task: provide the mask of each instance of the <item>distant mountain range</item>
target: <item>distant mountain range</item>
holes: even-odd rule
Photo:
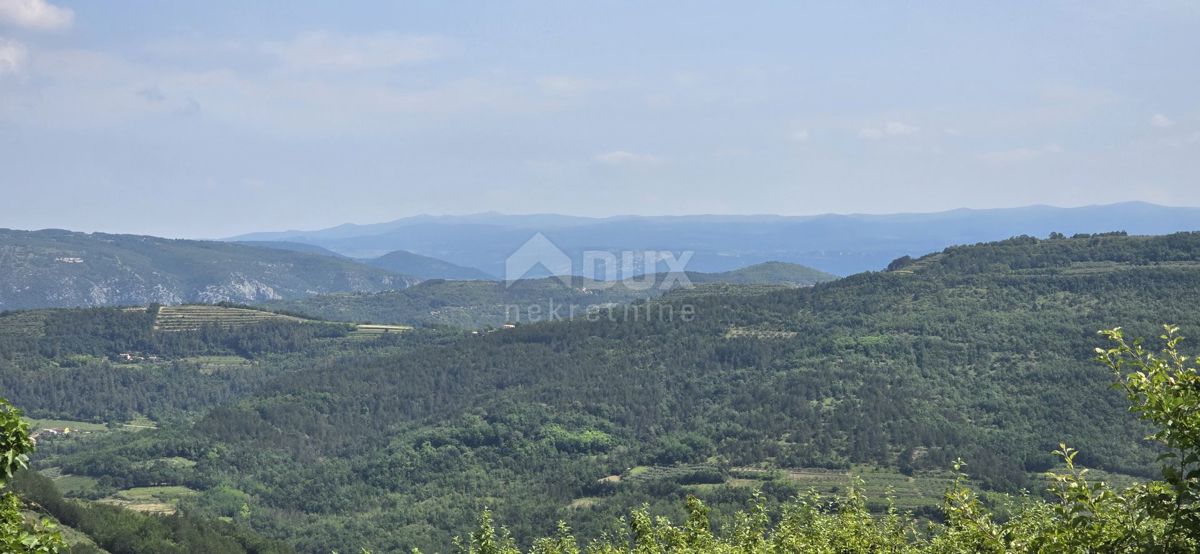
[[[20,231],[0,229],[0,310],[48,307],[165,304],[230,301],[251,302],[302,297],[314,294],[338,292],[370,292],[405,288],[416,283],[418,279],[333,256],[225,242],[163,239],[158,237],[73,232],[60,230]]]
[[[979,210],[964,209],[924,214],[783,216],[767,215],[625,216],[594,218],[550,214],[512,215],[492,213],[458,216],[418,216],[370,225],[347,224],[323,230],[252,233],[231,240],[282,241],[315,245],[349,257],[373,258],[398,250],[428,256],[497,276],[503,275],[505,259],[539,231],[580,264],[583,251],[671,250],[695,252],[686,269],[704,272],[728,271],[767,261],[792,262],[840,275],[885,268],[890,261],[904,255],[917,256],[940,250],[948,246],[998,240],[1022,234],[1044,237],[1053,231],[1071,235],[1119,230],[1148,235],[1200,229],[1200,208],[1167,207],[1138,202],[1071,208],[1043,206]]]
[[[596,291],[609,287],[593,282],[576,290],[561,284],[558,279],[530,280],[512,288],[483,271],[408,252],[395,251],[373,259],[353,259],[315,245],[286,241],[227,242],[166,239],[148,236],[83,233],[60,230],[22,231],[0,229],[0,311],[37,308],[232,302],[251,303],[296,301],[298,310],[332,316],[348,314],[301,308],[306,298],[315,297],[308,305],[369,303],[369,307],[352,310],[358,319],[430,323],[485,324],[494,320],[493,313],[479,306],[500,306],[502,302],[568,301],[585,304],[603,296],[603,302],[625,302],[655,295],[618,286],[598,297]],[[720,274],[687,272],[694,283],[813,285],[836,277],[807,267],[776,262]],[[323,296],[338,293],[384,293],[400,295],[382,304],[407,307],[392,315],[378,304],[381,297]],[[427,280],[419,291],[403,295],[401,290]],[[467,312],[467,317],[437,315]]]
[[[251,303],[297,299],[329,293],[367,293],[403,289],[424,280],[492,280],[504,277],[506,259],[540,233],[564,254],[579,276],[588,252],[669,251],[688,261],[684,269],[695,276],[694,282],[761,283],[784,277],[802,285],[820,281],[826,273],[836,275],[883,269],[902,256],[916,257],[954,245],[986,242],[1024,234],[1043,237],[1055,232],[1071,235],[1121,230],[1145,236],[1200,229],[1200,208],[1171,208],[1141,202],[1076,208],[1034,207],[986,210],[960,210],[923,214],[786,216],[629,216],[593,218],[549,214],[509,215],[490,213],[461,216],[420,216],[371,225],[345,225],[323,230],[249,234],[225,241],[172,240],[146,236],[78,233],[60,230],[24,231],[0,230],[0,309],[231,301]],[[662,272],[660,263],[637,271]],[[803,265],[803,272],[793,265],[759,265],[768,262]],[[755,266],[735,274],[712,276]]]

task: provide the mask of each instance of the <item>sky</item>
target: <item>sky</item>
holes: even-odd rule
[[[322,228],[346,222],[370,223],[418,214],[554,212],[579,215],[892,213],[1044,204],[1074,206],[1137,200],[1177,206],[1200,206],[1200,3],[1189,0],[933,2],[574,2],[136,1],[0,0],[0,228],[50,228],[212,238],[253,231]]]

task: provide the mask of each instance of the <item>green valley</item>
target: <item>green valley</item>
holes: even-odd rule
[[[1141,238],[1109,234],[1042,240],[1027,237],[963,247],[893,264],[893,271],[861,274],[809,287],[715,284],[675,290],[635,306],[691,308],[695,318],[634,317],[615,309],[612,317],[526,324],[479,333],[446,326],[355,336],[347,325],[279,318],[232,328],[213,325],[190,331],[155,331],[145,312],[89,310],[10,313],[0,388],[31,415],[107,423],[150,414],[158,429],[74,436],[40,444],[34,467],[53,468],[68,494],[125,502],[148,497],[203,517],[226,518],[305,553],[352,549],[445,551],[486,506],[521,545],[553,533],[562,519],[584,540],[620,531],[618,518],[640,505],[679,519],[688,494],[705,500],[716,527],[724,529],[759,490],[770,508],[810,488],[841,495],[860,477],[876,502],[891,493],[899,507],[936,522],[945,517],[941,503],[955,458],[965,459],[974,486],[997,494],[1044,490],[1043,472],[1061,467],[1053,452],[1061,441],[1081,450],[1075,463],[1102,470],[1121,483],[1155,477],[1160,449],[1143,440],[1149,429],[1129,413],[1110,371],[1092,361],[1093,349],[1105,342],[1095,331],[1124,324],[1131,335],[1152,335],[1163,320],[1200,330],[1200,319],[1184,300],[1200,293],[1200,233]],[[234,355],[246,361],[235,370],[207,371],[196,357]],[[104,356],[129,348],[162,359],[120,364]]]

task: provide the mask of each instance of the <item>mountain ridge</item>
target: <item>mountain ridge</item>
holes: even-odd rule
[[[298,252],[226,242],[160,238],[150,236],[76,232],[61,230],[23,231],[0,229],[0,310],[27,308],[164,304],[229,301],[246,302],[299,297],[321,292],[374,291],[404,288],[418,282],[413,278],[322,254]]]
[[[919,256],[957,244],[970,244],[998,240],[1021,234],[1044,236],[1056,231],[1070,235],[1123,229],[1133,234],[1153,235],[1200,229],[1200,208],[1163,206],[1136,201],[1123,203],[1064,208],[1040,205],[1015,208],[961,209],[927,213],[723,216],[719,215],[673,216],[616,216],[601,218],[539,214],[520,216],[489,213],[466,216],[418,216],[362,228],[341,226],[334,232],[322,230],[242,235],[234,238],[269,238],[311,243],[354,257],[373,257],[395,250],[404,250],[501,275],[505,257],[539,231],[579,263],[588,250],[619,251],[651,249],[694,253],[687,270],[716,273],[767,261],[791,262],[839,275],[882,269],[892,260],[906,255]],[[540,228],[538,222],[553,222]]]

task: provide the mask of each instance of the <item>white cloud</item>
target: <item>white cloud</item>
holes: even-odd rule
[[[365,36],[339,35],[325,32],[309,32],[300,35],[291,40],[282,42],[268,42],[262,48],[264,52],[276,56],[287,66],[299,69],[338,70],[367,70],[422,63],[442,57],[449,48],[448,40],[429,36],[403,36],[392,34],[384,34]]]
[[[919,128],[895,121],[886,123],[884,130],[888,135],[911,135],[919,132]]]
[[[622,150],[618,150],[595,155],[593,159],[598,162],[615,165],[642,164],[651,164],[660,162],[662,159],[654,155],[634,153]]]
[[[1020,148],[988,152],[982,154],[978,156],[980,160],[990,164],[1005,165],[1025,162],[1037,159],[1046,155],[1057,154],[1063,152],[1062,146],[1058,144],[1049,144],[1039,149],[1031,148]]]
[[[28,56],[28,52],[24,45],[14,40],[0,38],[0,76],[11,73],[15,74],[21,72],[26,62]]]
[[[791,135],[791,140],[798,142],[807,142],[810,138],[810,133],[805,128],[800,130],[794,131]]]
[[[1154,114],[1149,120],[1151,125],[1158,128],[1168,128],[1174,126],[1174,121],[1162,114]]]
[[[67,28],[72,24],[74,17],[73,11],[68,8],[61,8],[53,5],[43,0],[0,0],[0,20],[21,27],[40,30],[49,30]]]
[[[868,127],[864,128],[859,131],[859,137],[867,139],[878,139],[887,136],[904,136],[916,134],[921,130],[917,127],[897,121],[890,121],[880,127]]]

